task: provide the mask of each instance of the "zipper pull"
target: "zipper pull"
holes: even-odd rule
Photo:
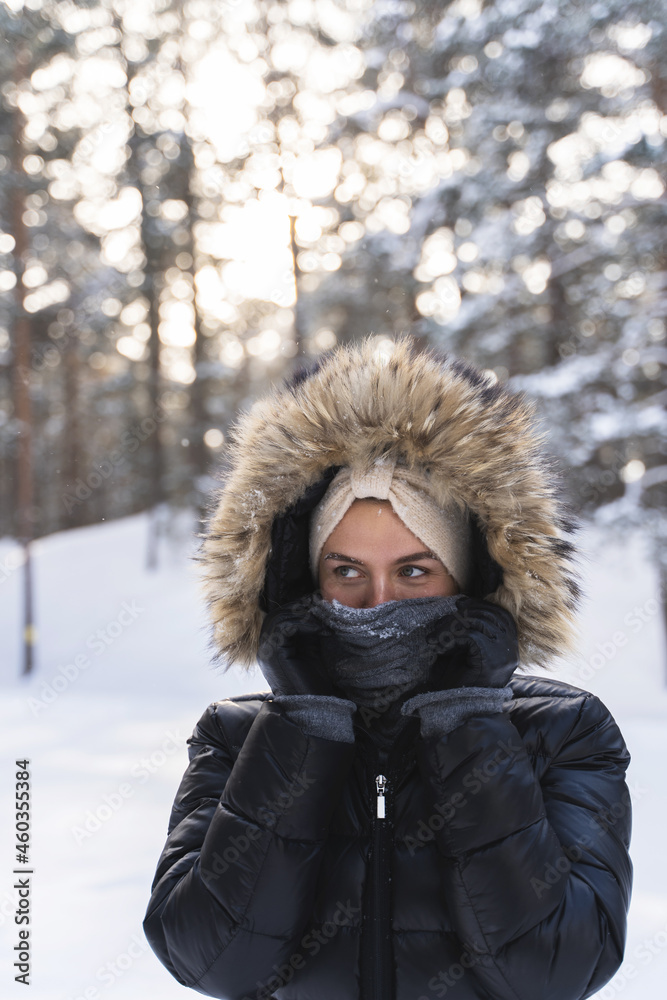
[[[387,785],[387,780],[385,776],[381,774],[375,778],[377,793],[377,818],[385,819],[385,789]]]

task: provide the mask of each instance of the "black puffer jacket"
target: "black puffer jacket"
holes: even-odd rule
[[[381,751],[358,718],[352,745],[306,734],[266,692],[216,702],[203,714],[190,741],[190,764],[177,795],[143,927],[160,960],[180,982],[207,995],[235,1000],[433,1000],[580,1000],[604,986],[622,962],[632,869],[629,858],[630,800],[624,776],[630,757],[612,716],[598,698],[562,682],[516,674],[510,711],[470,718],[447,735],[423,739],[416,718],[409,719],[390,751]],[[541,662],[566,649],[577,594],[563,506],[528,428],[526,402],[494,387],[473,370],[410,354],[408,344],[398,344],[392,367],[377,360],[369,345],[335,356],[301,383],[256,406],[238,427],[231,466],[203,547],[208,591],[218,651],[229,660],[251,660],[264,611],[313,590],[304,550],[308,515],[338,467],[360,457],[364,440],[370,459],[398,439],[408,459],[411,446],[434,471],[447,468],[447,489],[464,498],[475,519],[476,593],[513,611],[526,661]],[[386,776],[386,817],[377,817],[377,776]],[[457,443],[472,426],[462,467],[456,467]],[[345,442],[335,448],[337,420],[344,420]],[[475,456],[485,461],[476,483]],[[256,432],[271,429],[260,446]]]

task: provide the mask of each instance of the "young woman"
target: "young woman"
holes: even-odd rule
[[[372,342],[337,349],[253,406],[237,423],[223,481],[201,550],[215,650],[224,663],[259,664],[272,690],[223,700],[208,707],[190,739],[190,762],[176,798],[144,925],[152,949],[179,982],[209,996],[238,1000],[548,1000],[581,1000],[602,988],[622,963],[632,872],[629,856],[630,800],[624,777],[630,756],[611,714],[595,695],[524,671],[570,651],[578,594],[571,534],[575,526],[532,425],[532,406],[468,364],[414,351],[409,338],[401,338],[388,361],[375,353]]]

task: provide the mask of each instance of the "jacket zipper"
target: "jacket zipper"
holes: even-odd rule
[[[372,1000],[388,1000],[392,996],[391,977],[390,913],[389,885],[391,860],[389,856],[389,847],[391,823],[387,815],[387,791],[391,784],[383,772],[387,767],[387,752],[379,752],[378,757],[378,772],[375,777],[375,806],[373,823],[372,903],[371,919],[372,961]]]
[[[385,804],[385,799],[387,780],[383,774],[376,776],[377,804],[376,818],[383,819],[386,819]]]
[[[370,836],[371,844],[367,890],[364,896],[364,930],[362,934],[362,953],[360,957],[361,991],[363,1000],[394,1000],[395,988],[391,939],[391,841],[393,829],[393,796],[399,770],[395,766],[402,748],[396,743],[387,750],[381,750],[361,728],[359,735],[366,743],[370,759],[366,772],[369,788],[371,825]]]

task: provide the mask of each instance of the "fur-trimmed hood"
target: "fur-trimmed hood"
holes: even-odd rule
[[[572,651],[579,594],[574,547],[568,537],[578,527],[572,510],[562,497],[553,462],[542,453],[543,436],[534,427],[534,405],[464,361],[416,350],[410,336],[398,339],[389,358],[379,353],[372,339],[328,351],[310,371],[302,371],[255,403],[232,427],[220,486],[210,498],[208,523],[196,559],[202,567],[202,589],[213,628],[210,646],[222,666],[254,664],[264,612],[313,591],[316,586],[308,569],[307,519],[338,469],[346,465],[367,467],[382,454],[397,454],[406,464],[429,468],[433,495],[438,503],[454,502],[472,513],[477,572],[474,595],[494,601],[512,613],[517,623],[522,664],[548,666],[554,657]]]

